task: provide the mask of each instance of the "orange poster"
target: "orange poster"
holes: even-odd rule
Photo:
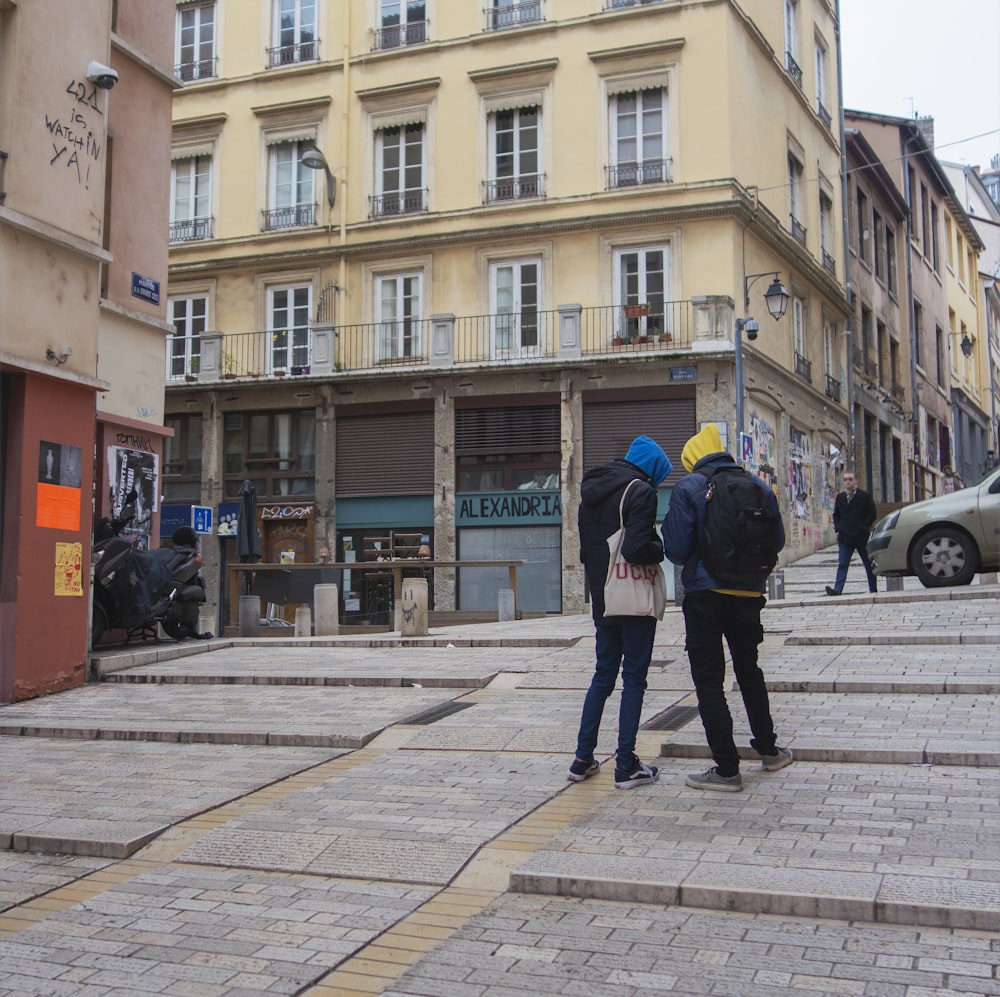
[[[47,484],[41,482],[37,483],[37,503],[36,526],[72,531],[78,531],[80,527],[80,515],[81,489]]]
[[[82,543],[57,542],[55,546],[55,580],[54,595],[59,596],[79,596],[83,595],[82,576]]]

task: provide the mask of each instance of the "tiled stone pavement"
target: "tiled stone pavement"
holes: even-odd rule
[[[448,884],[477,849],[565,788],[565,757],[503,754],[457,755],[404,750],[386,754],[335,775],[323,783],[211,831],[178,857],[184,862],[266,869],[279,869],[417,883]]]
[[[65,885],[85,875],[108,865],[111,860],[86,856],[27,854],[0,851],[0,912],[26,900]]]
[[[202,742],[219,744],[298,745],[332,747],[361,747],[389,725],[449,701],[458,693],[433,689],[401,689],[270,686],[264,692],[247,685],[163,685],[100,683],[51,697],[10,705],[0,710],[0,734],[28,734],[85,738]]]
[[[387,997],[504,997],[558,994],[628,997],[658,994],[715,995],[764,997],[834,995],[871,995],[919,997],[965,994],[1000,995],[996,939],[981,933],[799,919],[581,899],[506,895],[498,898],[381,992]]]
[[[3,777],[0,787],[0,848],[122,858],[181,819],[219,805],[341,753],[327,749],[292,748],[252,749],[238,747],[92,741],[7,737],[1,742]],[[7,871],[0,867],[0,884],[7,883]]]

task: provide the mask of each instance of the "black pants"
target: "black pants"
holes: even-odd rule
[[[766,599],[727,595],[712,591],[699,591],[685,594],[683,608],[686,627],[686,645],[701,718],[712,755],[721,776],[735,775],[739,770],[739,756],[733,737],[733,723],[724,692],[725,662],[722,640],[726,640],[753,736],[750,744],[759,754],[774,754],[776,741],[764,676],[758,665],[758,646],[764,638],[760,615]]]

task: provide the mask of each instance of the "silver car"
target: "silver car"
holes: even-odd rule
[[[906,506],[881,519],[875,526],[867,546],[875,573],[883,575],[915,575],[926,588],[969,584],[975,573],[1000,570],[1000,468],[990,473],[980,484]]]

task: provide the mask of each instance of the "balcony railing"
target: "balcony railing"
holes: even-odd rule
[[[824,248],[822,251],[822,263],[825,269],[831,274],[836,275],[836,263],[834,257]]]
[[[830,112],[819,99],[817,102],[817,112],[821,120],[827,129],[831,129],[832,125],[832,116]]]
[[[216,74],[216,56],[211,58],[182,63],[175,66],[175,75],[186,83],[204,79],[214,78]]]
[[[317,204],[302,204],[262,210],[262,231],[269,231],[299,227],[313,226],[316,222]]]
[[[807,383],[812,383],[811,370],[811,361],[807,360],[804,356],[796,352],[795,355],[795,374]]]
[[[527,24],[537,23],[542,20],[542,0],[526,0],[526,2],[515,3],[501,6],[497,4],[485,10],[487,30],[498,30],[515,27]]]
[[[370,219],[422,212],[426,210],[426,197],[428,190],[420,189],[374,195],[370,197]]]
[[[374,28],[372,50],[377,51],[393,49],[423,43],[427,40],[427,30],[429,22],[425,20]]]
[[[825,394],[834,401],[839,403],[841,399],[841,382],[827,374],[826,377],[826,387]]]
[[[795,216],[791,214],[790,219],[790,229],[793,236],[799,242],[804,245],[806,241],[807,230]]]
[[[639,6],[662,2],[664,0],[608,0],[605,10],[611,10]]]
[[[545,173],[528,175],[490,180],[484,182],[484,203],[493,203],[505,201],[545,197]]]
[[[170,243],[208,239],[212,238],[212,217],[197,218],[171,222],[169,228],[169,239]]]
[[[803,85],[803,77],[802,70],[797,63],[791,53],[786,51],[786,67],[789,74],[798,87],[801,89]]]
[[[281,46],[267,48],[268,64],[269,69],[306,62],[315,61],[318,57],[318,39]]]
[[[200,337],[201,360],[197,381],[208,382],[224,379],[265,379],[302,376],[336,376],[343,373],[542,362],[600,356],[621,359],[661,356],[691,349],[693,337],[693,309],[690,300],[587,307],[572,310],[575,344],[568,351],[563,340],[567,309],[541,311],[524,308],[520,312],[429,319],[403,318],[393,321],[338,326],[316,323],[304,329],[225,334],[207,332]],[[179,371],[171,366],[171,343],[168,339],[167,369],[176,381]]]
[[[631,162],[619,163],[608,167],[608,189],[613,189],[648,184],[671,182],[670,169],[672,162],[672,157],[660,160],[645,160],[641,162]]]

